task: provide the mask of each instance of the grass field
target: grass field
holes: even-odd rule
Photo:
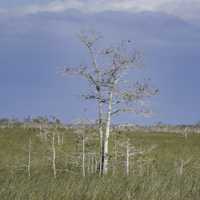
[[[64,135],[64,142],[61,146],[55,143],[56,151],[56,159],[57,177],[54,179],[52,167],[52,156],[51,133],[46,142],[42,140],[39,135],[39,130],[35,129],[16,128],[12,128],[0,129],[0,200],[101,200],[200,200],[200,136],[190,134],[186,140],[181,134],[151,133],[144,133],[122,132],[112,133],[110,144],[110,170],[108,175],[104,177],[99,177],[91,167],[91,160],[86,160],[86,177],[82,177],[81,160],[81,141],[72,130],[60,130]],[[126,150],[126,142],[129,137],[130,146],[145,153],[130,157],[130,173],[128,177],[125,172]],[[98,136],[93,132],[89,132],[86,147],[86,155],[96,152],[98,156]],[[29,151],[29,143],[31,137],[31,158],[30,176],[29,178],[27,170]],[[149,151],[152,146],[156,147]]]

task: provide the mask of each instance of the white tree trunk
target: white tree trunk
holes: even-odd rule
[[[31,174],[31,147],[32,143],[31,140],[31,136],[29,139],[29,145],[28,150],[29,148],[28,153],[28,168],[27,166],[28,170],[28,175],[30,178]]]
[[[179,173],[179,175],[182,176],[183,172],[184,165],[184,161],[182,159],[180,162]]]
[[[59,146],[61,143],[60,133],[57,132],[57,142]]]
[[[127,141],[126,152],[126,175],[129,176],[129,161],[130,153],[129,140]]]
[[[40,123],[39,128],[40,132],[40,136],[41,140],[43,139],[42,130],[42,125]]]
[[[106,129],[104,143],[104,153],[103,151],[104,157],[103,170],[103,174],[107,174],[108,172],[108,161],[109,157],[108,155],[109,151],[108,146],[109,142],[110,130],[111,120],[112,106],[112,102],[113,94],[111,90],[109,97],[109,101],[108,110],[106,124]]]
[[[184,136],[187,141],[188,135],[188,128],[185,128],[184,131]]]
[[[84,178],[85,176],[85,139],[83,135],[82,142],[82,174]]]
[[[103,139],[103,129],[102,125],[103,127],[102,120],[102,105],[100,101],[99,103],[99,139],[100,143],[99,156],[100,160],[99,158],[99,174],[102,175],[103,168],[103,164],[104,160],[103,151],[104,148],[103,145],[104,147],[103,142],[104,144]]]
[[[94,85],[96,86],[96,90],[98,94],[98,118],[99,138],[100,142],[99,157],[99,175],[101,176],[103,174],[104,160],[104,145],[103,130],[102,115],[103,113],[102,104],[101,87],[98,85]],[[96,79],[99,84],[101,77],[101,71],[99,69],[96,58],[97,58],[97,54],[95,54],[95,53],[91,47],[88,47],[89,52],[91,56],[92,61],[92,65],[96,72]]]
[[[100,99],[98,103],[99,109],[98,107],[99,111],[99,175],[101,176],[103,175],[103,171],[104,155],[103,153],[104,149],[104,145],[103,130],[103,125],[102,112],[103,114],[102,107],[102,102],[101,104]]]
[[[56,157],[55,142],[55,133],[53,133],[52,138],[52,165],[54,178],[56,178],[57,173],[56,168]]]

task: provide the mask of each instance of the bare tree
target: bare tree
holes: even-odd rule
[[[28,175],[30,178],[31,174],[31,149],[32,145],[31,136],[29,138],[28,154],[28,166],[27,164]]]
[[[86,175],[85,165],[86,161],[86,147],[85,149],[86,143],[88,139],[86,135],[87,133],[86,131],[88,126],[90,122],[86,120],[77,120],[76,123],[79,124],[78,127],[79,128],[75,130],[75,132],[78,137],[81,141],[82,149],[82,154],[81,152],[82,156],[81,155],[82,159],[82,176],[85,177]]]
[[[59,145],[63,144],[63,139],[62,135],[63,135],[61,131],[59,131],[59,129],[61,126],[61,122],[57,117],[53,116],[52,117],[52,122],[55,127],[55,130],[57,138],[57,144]]]
[[[52,166],[54,178],[56,178],[57,174],[56,165],[56,156],[55,141],[55,133],[53,130],[52,137]]]
[[[126,175],[129,176],[129,166],[130,152],[130,147],[129,140],[127,140],[126,149]]]
[[[84,178],[85,176],[85,136],[83,133],[82,138],[82,174]]]
[[[185,127],[183,133],[184,131],[184,137],[187,141],[188,137],[188,127]]]
[[[77,133],[80,138],[81,138],[82,142],[82,176],[85,177],[86,176],[85,167],[85,162],[86,158],[85,147],[86,139],[85,134],[85,130],[82,130],[86,127],[81,127],[80,130],[76,130],[76,135]]]
[[[182,176],[184,171],[184,168],[188,166],[191,162],[192,159],[190,158],[186,159],[188,160],[181,159],[175,162],[177,171],[177,175]]]
[[[108,173],[109,150],[108,147],[110,134],[111,120],[113,116],[125,112],[132,112],[138,114],[150,115],[150,110],[144,105],[144,100],[149,97],[158,93],[158,89],[153,89],[146,80],[143,82],[136,81],[135,83],[128,83],[125,77],[130,70],[140,67],[140,62],[141,54],[132,48],[132,43],[130,40],[122,41],[118,44],[104,48],[98,47],[99,42],[102,38],[102,36],[93,31],[86,33],[82,32],[78,35],[80,40],[87,49],[91,60],[91,65],[87,66],[73,67],[64,67],[64,74],[80,75],[87,80],[90,86],[90,90],[89,94],[84,94],[83,97],[87,100],[96,100],[98,107],[98,124],[100,147],[100,153],[99,170],[101,175]]]

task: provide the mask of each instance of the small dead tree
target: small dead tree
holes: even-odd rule
[[[130,157],[129,159],[130,155],[130,147],[129,140],[127,140],[126,149],[126,175],[129,176],[129,161]]]
[[[188,127],[185,127],[184,130],[184,137],[187,141],[188,137],[188,134],[189,130],[188,132]]]
[[[82,176],[85,177],[86,175],[85,165],[86,161],[86,151],[85,147],[86,141],[89,139],[86,136],[86,130],[89,123],[89,121],[87,120],[78,120],[76,123],[78,124],[78,128],[75,131],[75,132],[80,140],[81,140],[82,146],[82,154],[81,152],[82,156]]]
[[[76,129],[76,135],[77,133],[80,138],[81,138],[82,144],[82,176],[85,177],[86,176],[85,167],[85,162],[86,158],[85,147],[86,140],[85,135],[85,130],[81,128],[80,127],[77,131]]]
[[[59,130],[60,125],[61,127],[61,121],[57,118],[53,116],[52,118],[54,126],[55,126],[55,128],[57,139],[57,144],[60,145],[64,142],[61,141],[63,140],[62,135],[62,134]]]
[[[185,168],[190,164],[192,159],[190,158],[189,158],[186,160],[182,159],[178,160],[175,164],[176,166],[177,174],[178,176],[182,176]]]
[[[59,145],[61,144],[60,139],[60,137],[59,138],[60,134],[58,130],[58,127],[60,123],[60,120],[55,117],[52,117],[52,123],[54,130],[53,128],[52,135],[52,143],[51,141],[52,149],[52,166],[54,178],[58,177],[57,176],[56,161],[56,148],[55,141],[57,135],[57,143],[58,142],[57,144]],[[48,132],[47,133],[48,135]]]
[[[137,148],[134,146],[130,144],[130,139],[126,139],[128,140],[125,142],[123,142],[119,143],[119,146],[123,148],[124,150],[125,148],[125,173],[128,177],[130,174],[130,166],[131,168],[130,161],[131,157],[133,157],[133,158],[137,156],[145,155],[151,152],[156,148],[157,148],[157,145],[152,145],[146,149]],[[143,159],[142,161],[144,161]]]
[[[56,155],[55,140],[55,133],[53,130],[52,137],[52,166],[54,178],[56,178],[57,174],[56,165]]]
[[[55,128],[56,135],[57,137],[57,144],[60,145],[62,144],[62,134],[63,133],[59,132],[59,127],[61,126],[61,122],[57,117],[53,116],[52,118],[52,122]]]
[[[82,174],[84,178],[85,176],[85,137],[83,133],[82,140]]]
[[[98,47],[99,42],[102,38],[102,36],[93,31],[86,33],[82,32],[78,35],[80,40],[84,45],[88,51],[91,61],[91,65],[87,66],[73,67],[65,67],[63,73],[69,75],[79,75],[88,81],[91,89],[90,93],[83,95],[84,99],[96,101],[98,110],[98,126],[100,149],[99,171],[101,175],[108,173],[109,149],[108,150],[109,144],[111,121],[112,117],[123,112],[131,112],[137,114],[149,115],[152,112],[145,106],[144,101],[149,97],[157,94],[159,90],[150,87],[148,79],[141,82],[137,81],[133,83],[129,83],[124,77],[133,69],[140,67],[141,54],[133,48],[133,43],[129,40],[122,40],[119,44],[110,46],[105,48]]]
[[[31,137],[29,137],[29,141],[28,150],[28,162],[27,169],[29,178],[31,175],[31,153],[32,147],[31,149],[32,145]]]
[[[38,128],[39,128],[39,135],[42,141],[47,142],[47,134],[45,133],[48,133],[44,130],[48,127],[48,118],[46,117],[38,116],[40,117],[33,118],[32,121],[33,125]]]

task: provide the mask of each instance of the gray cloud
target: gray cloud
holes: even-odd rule
[[[27,6],[22,7],[18,7],[14,9],[4,10],[0,10],[0,14],[2,12],[22,14],[28,14],[40,12],[62,12],[69,9],[76,9],[86,13],[90,12],[116,11],[138,12],[145,11],[162,12],[170,14],[184,19],[195,20],[200,18],[200,0],[122,0],[124,1],[118,0],[62,0],[55,0],[47,3],[35,4],[31,4]]]

